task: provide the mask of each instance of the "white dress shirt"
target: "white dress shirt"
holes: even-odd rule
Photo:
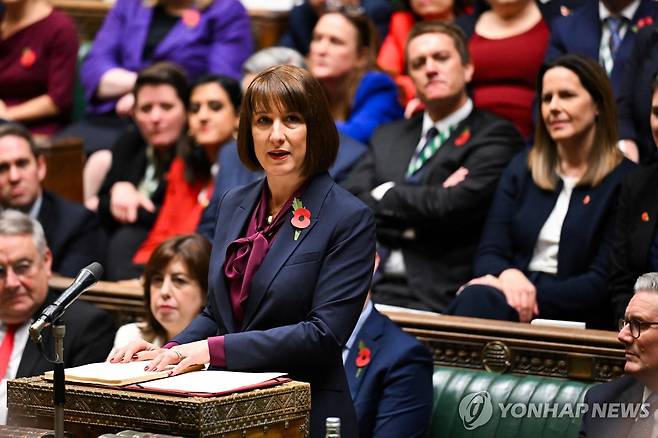
[[[14,336],[14,345],[6,373],[6,376],[0,381],[0,425],[5,425],[7,421],[7,416],[8,412],[7,405],[7,380],[15,378],[22,358],[23,352],[28,341],[29,331],[29,327],[33,321],[31,319],[16,329]],[[3,341],[8,327],[4,324],[0,324],[0,343]]]

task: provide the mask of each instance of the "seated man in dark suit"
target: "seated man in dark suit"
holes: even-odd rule
[[[627,307],[624,319],[620,320],[618,339],[625,345],[626,359],[624,370],[626,374],[624,377],[593,387],[586,394],[585,401],[590,409],[583,415],[580,433],[580,437],[650,438],[658,435],[658,419],[653,415],[658,407],[658,326],[658,273],[653,272],[639,276],[634,287],[634,294]],[[594,404],[622,403],[620,412],[629,408],[623,404],[644,404],[635,415],[626,416],[622,415],[603,418],[593,408]]]
[[[16,210],[4,210],[0,215],[0,380],[0,425],[5,423],[7,414],[6,399],[7,379],[38,375],[52,369],[53,365],[41,356],[35,344],[28,339],[29,326],[40,314],[44,308],[55,301],[57,294],[49,290],[48,282],[51,275],[52,256],[47,244],[42,227],[37,221]],[[111,349],[115,330],[113,320],[109,314],[87,303],[77,301],[69,307],[62,320],[66,327],[64,343],[64,358],[66,368],[104,360]],[[49,333],[44,331],[44,350],[52,355],[54,346]]]
[[[52,271],[67,276],[75,276],[80,269],[94,261],[102,261],[106,240],[95,214],[78,204],[66,200],[55,194],[42,189],[41,184],[47,172],[45,160],[29,132],[19,124],[9,123],[0,126],[0,209],[16,209],[21,210],[40,222],[44,229],[53,254]]]
[[[372,301],[368,298],[352,334],[348,340],[343,355],[343,360],[351,395],[357,415],[360,438],[423,438],[428,430],[432,408],[433,390],[432,382],[433,364],[430,351],[413,337],[405,333],[387,317],[378,312],[374,307]]]
[[[522,139],[511,123],[474,108],[465,88],[474,73],[463,32],[455,26],[436,22],[423,22],[416,25],[409,34],[406,51],[407,68],[426,111],[408,120],[398,121],[382,127],[373,135],[371,149],[352,170],[343,185],[372,208],[377,216],[377,232],[379,241],[391,251],[383,262],[383,276],[374,286],[374,302],[440,312],[445,310],[459,287],[471,278],[473,259],[487,211],[500,175],[511,158],[522,146]]]

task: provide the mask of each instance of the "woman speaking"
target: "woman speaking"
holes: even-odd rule
[[[309,73],[297,67],[279,66],[265,71],[256,77],[246,92],[241,110],[238,140],[240,158],[250,169],[264,169],[265,179],[228,191],[220,201],[209,271],[208,304],[200,316],[160,351],[142,351],[157,348],[144,341],[137,341],[111,355],[108,360],[127,362],[137,353],[140,359],[154,357],[146,369],[159,370],[170,364],[176,364],[173,374],[192,364],[210,363],[211,367],[237,371],[285,370],[293,379],[310,382],[312,395],[311,436],[322,436],[326,416],[339,416],[344,436],[357,436],[356,419],[342,364],[341,353],[361,310],[372,275],[375,247],[374,221],[368,208],[333,182],[327,171],[334,161],[338,147],[338,135],[321,87]]]

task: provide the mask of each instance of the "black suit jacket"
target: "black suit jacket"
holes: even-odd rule
[[[623,75],[618,99],[620,139],[633,139],[637,143],[642,164],[655,160],[655,146],[650,125],[650,118],[652,94],[650,90],[652,81],[658,69],[658,26],[653,25],[642,29],[637,34],[635,43]]]
[[[658,182],[658,163],[639,169],[627,178],[621,190],[611,257],[611,274],[609,286],[615,319],[623,318],[628,304],[633,294],[633,287],[636,280],[640,275],[650,270],[649,257],[649,251],[654,239],[658,217],[658,193],[656,189]]]
[[[522,138],[511,123],[486,112],[474,110],[471,114],[457,126],[452,135],[420,171],[423,175],[420,184],[405,183],[405,172],[421,136],[422,115],[383,126],[373,136],[371,150],[354,168],[343,185],[372,208],[376,214],[378,239],[389,247],[402,248],[409,288],[413,295],[409,306],[443,312],[460,286],[472,278],[472,264],[488,208],[499,177],[512,156],[523,146]],[[446,189],[442,187],[443,181],[462,166],[470,171],[464,182]],[[370,194],[372,189],[389,180],[397,183],[378,203]],[[403,232],[409,228],[416,230],[413,238],[403,238]]]
[[[114,322],[110,314],[88,303],[76,300],[67,310],[62,319],[66,328],[64,343],[64,360],[66,368],[104,361],[112,348],[115,331]],[[16,377],[35,376],[53,369],[53,365],[42,357],[35,344],[28,339],[18,368]],[[54,356],[54,343],[49,331],[43,331],[44,349],[51,358]],[[50,290],[42,308],[35,313],[35,319],[46,306],[53,303],[60,294]]]
[[[632,404],[636,406],[642,402],[644,385],[630,376],[625,376],[618,379],[592,387],[588,391],[585,397],[585,402],[589,407],[588,412],[583,415],[581,426],[579,433],[580,438],[590,437],[597,438],[646,438],[629,435],[630,432],[635,422],[636,417],[623,418],[593,418],[594,413],[593,404],[613,403]]]
[[[110,192],[113,185],[117,182],[124,181],[132,183],[136,188],[142,180],[148,164],[147,155],[147,145],[136,127],[131,125],[127,127],[119,139],[112,147],[112,164],[99,192],[99,200],[98,213],[102,226],[112,231],[121,226],[114,218],[110,210]],[[160,207],[164,199],[166,188],[166,180],[165,176],[174,157],[176,146],[172,146],[165,154],[160,165],[159,184],[150,199],[156,207],[156,211],[151,213],[142,208],[138,210],[136,225],[150,229],[155,222]]]
[[[104,250],[106,246],[106,237],[104,232],[100,227],[97,216],[83,206],[69,201],[53,193],[44,191],[40,208],[37,219],[43,227],[48,245],[52,252],[53,258],[52,270],[62,275],[73,277],[78,273],[80,269],[95,261],[104,262]]]

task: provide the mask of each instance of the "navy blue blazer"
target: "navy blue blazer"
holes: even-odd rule
[[[547,275],[541,277],[543,281],[535,282],[540,313],[541,317],[587,321],[589,325],[609,327],[610,297],[607,289],[609,260],[619,190],[624,177],[637,167],[625,158],[597,187],[576,186],[572,193],[567,213],[561,231],[558,259],[558,271],[555,277]],[[475,261],[474,271],[476,276],[482,276],[487,274],[498,275],[505,269],[516,267],[531,277],[528,269],[539,233],[554,207],[562,187],[561,179],[554,191],[543,190],[534,183],[527,162],[528,151],[524,151],[515,157],[504,172],[499,184],[485,225]]]
[[[644,385],[629,375],[623,377],[601,384],[591,387],[586,394],[585,401],[589,407],[588,412],[582,418],[581,428],[578,434],[580,438],[590,437],[599,438],[640,438],[629,434],[635,422],[635,418],[592,418],[593,404],[614,403],[633,404],[642,403]]]
[[[404,438],[424,437],[428,429],[432,405],[433,392],[432,387],[433,363],[429,350],[412,336],[405,333],[388,318],[373,308],[358,334],[346,360],[345,369],[359,424],[359,437]],[[361,343],[371,351],[371,361],[359,371],[355,363]]]
[[[51,192],[43,191],[42,203],[38,213],[37,218],[43,228],[48,245],[53,255],[52,271],[65,276],[74,277],[82,268],[95,261],[103,263],[107,241],[105,233],[100,226],[97,216],[80,204],[73,203]]]
[[[619,111],[619,138],[624,139],[632,139],[637,143],[642,164],[654,161],[656,148],[651,131],[650,120],[652,94],[650,90],[652,81],[658,69],[658,26],[654,25],[645,28],[638,32],[635,45],[629,57],[628,63],[623,76],[619,95],[617,100]]]
[[[590,0],[574,11],[570,16],[556,18],[552,23],[551,36],[545,59],[551,61],[563,54],[574,53],[585,55],[599,62],[599,51],[602,31],[602,27],[599,16],[599,2]],[[624,71],[635,42],[637,29],[633,29],[639,20],[651,16],[654,22],[658,20],[658,3],[651,0],[642,0],[625,34],[621,44],[615,56],[613,69],[610,76],[615,96],[619,96]]]
[[[299,240],[293,240],[294,229],[289,221],[285,221],[275,237],[269,251],[251,282],[251,292],[246,302],[242,332],[235,330],[229,294],[223,271],[227,247],[231,242],[244,235],[249,220],[261,194],[264,179],[229,191],[220,200],[217,223],[210,262],[208,304],[202,312],[174,341],[184,343],[224,334],[226,361],[226,369],[238,371],[286,371],[292,378],[311,383],[312,406],[311,423],[312,437],[323,436],[325,417],[340,416],[344,436],[356,436],[356,419],[345,376],[341,354],[361,311],[373,272],[375,245],[374,219],[370,210],[357,199],[336,184],[326,172],[313,177],[300,199],[311,214],[311,225],[302,231]]]

